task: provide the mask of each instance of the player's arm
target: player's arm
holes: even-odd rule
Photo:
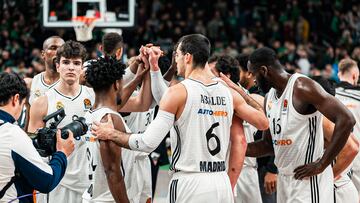
[[[233,97],[233,102],[234,108],[236,115],[237,116],[243,120],[246,121],[255,127],[259,130],[264,130],[268,129],[269,125],[269,124],[268,120],[263,111],[264,110],[256,109],[247,104],[241,95],[231,88],[230,89],[231,93]],[[256,101],[252,99],[254,103]],[[261,108],[261,106],[257,108]]]
[[[229,163],[229,167],[228,174],[232,188],[233,190],[235,186],[239,177],[241,170],[243,166],[247,144],[246,140],[242,123],[242,120],[235,116],[233,116],[233,119],[231,127],[230,138],[231,144],[230,148]]]
[[[121,112],[143,112],[149,110],[153,100],[153,97],[151,91],[151,85],[150,76],[149,72],[145,72],[144,79],[138,96],[134,97],[130,97],[130,98],[126,104],[120,109],[117,109]],[[145,50],[146,49],[142,47],[141,51],[142,53],[140,56],[142,60],[144,63],[145,69],[148,70],[150,69],[149,59],[147,57]],[[160,53],[159,56],[160,58]],[[157,65],[157,60],[156,63]]]
[[[359,143],[353,134],[352,132],[351,134],[345,144],[345,145],[336,158],[336,162],[334,166],[332,168],[334,174],[334,178],[337,179],[341,174],[352,162],[358,153],[359,149]],[[324,116],[323,125],[325,144],[325,149],[327,146],[331,141],[334,129],[334,124],[325,117]]]
[[[326,117],[335,124],[335,126],[331,141],[325,151],[321,159],[314,162],[306,165],[300,166],[294,170],[296,179],[302,179],[305,177],[309,177],[321,173],[335,158],[344,146],[350,134],[352,129],[355,124],[355,120],[353,116],[349,110],[339,101],[334,97],[323,90],[321,86],[315,82],[308,78],[300,78],[295,82],[294,91],[294,97],[299,101],[304,104],[312,105],[318,110]]]
[[[144,133],[140,134],[130,134],[121,132],[113,129],[111,119],[106,123],[93,123],[91,130],[92,133],[97,136],[98,139],[103,140],[111,140],[115,142],[119,146],[134,150],[146,152],[152,152],[158,146],[169,131],[173,125],[175,121],[175,116],[179,111],[180,105],[185,103],[186,97],[186,91],[182,84],[178,84],[168,89],[164,96],[164,99],[161,100],[159,111],[157,117],[153,120]]]
[[[144,76],[147,72],[148,70],[144,68],[143,64],[140,64],[137,70],[135,77],[128,83],[126,85],[121,91],[121,104],[118,105],[117,108],[120,109],[128,102],[131,97],[132,93],[136,90],[137,86],[142,82]],[[138,62],[135,62],[132,64],[136,63]],[[129,102],[132,103],[133,101]]]
[[[25,79],[24,77],[24,80],[26,84],[28,90],[30,91],[31,90],[32,80],[34,79],[30,78],[26,77]]]
[[[162,97],[168,88],[168,87],[163,78],[161,74],[160,70],[151,70],[150,75],[151,73],[151,88],[152,94],[154,98],[155,102],[159,104]]]
[[[274,155],[274,151],[272,143],[271,135],[269,130],[265,130],[267,131],[263,131],[263,138],[260,140],[254,142],[248,143],[246,152],[246,156],[251,157],[259,157],[272,156]]]
[[[30,109],[30,114],[29,121],[28,132],[34,133],[37,129],[44,127],[45,127],[45,122],[44,124],[43,119],[47,114],[48,104],[47,97],[48,96],[44,95],[35,100],[32,105]]]
[[[114,198],[115,202],[120,203],[125,202],[123,203],[129,202],[126,191],[125,183],[120,169],[121,167],[121,149],[114,142],[110,141],[104,141],[100,140],[100,152],[105,172],[109,188],[111,193]],[[112,115],[111,116],[114,125],[114,129],[124,132],[127,132],[122,121],[118,116]],[[108,117],[104,117],[101,121],[106,122]]]
[[[256,141],[251,143],[248,143],[246,152],[246,156],[253,157],[273,156],[274,154],[274,150],[273,148],[271,135],[269,129],[266,130],[262,132],[262,139]],[[265,99],[263,101],[265,113],[266,113],[265,106],[267,98],[266,96]]]

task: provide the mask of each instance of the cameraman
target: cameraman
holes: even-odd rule
[[[25,82],[16,73],[0,73],[0,164],[0,202],[7,202],[19,199],[20,202],[33,202],[33,190],[37,190],[41,192],[49,192],[60,182],[65,172],[67,164],[67,157],[71,154],[74,149],[74,140],[71,131],[69,139],[65,140],[61,139],[59,130],[57,133],[57,142],[56,146],[58,151],[54,153],[48,165],[44,162],[34,147],[31,140],[28,136],[18,125],[14,124],[20,114],[28,94]]]

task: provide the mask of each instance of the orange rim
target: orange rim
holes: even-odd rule
[[[88,25],[89,25],[94,22],[94,21],[98,19],[99,18],[93,17],[77,16],[78,17],[73,17],[72,20],[74,22],[83,22]]]

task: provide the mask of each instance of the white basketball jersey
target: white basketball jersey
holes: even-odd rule
[[[57,127],[61,128],[68,124],[72,122],[74,116],[83,117],[86,112],[90,110],[95,99],[94,93],[92,89],[85,86],[80,86],[79,94],[75,97],[71,97],[61,94],[56,88],[57,86],[56,86],[45,93],[47,95],[48,103],[48,115],[56,111],[61,108],[64,108],[66,116],[60,123]],[[89,184],[87,176],[88,164],[86,157],[86,145],[83,137],[75,140],[75,148],[72,154],[68,158],[68,163],[66,171],[64,176],[60,183],[63,186],[82,194]],[[52,119],[47,122],[47,127],[51,121],[52,122],[54,121]]]
[[[37,98],[45,94],[48,90],[56,85],[59,81],[59,80],[55,82],[55,83],[51,85],[47,85],[44,80],[44,73],[46,72],[42,72],[38,74],[34,76],[34,77],[31,84],[29,100],[29,104],[32,105],[33,101]]]
[[[275,156],[275,163],[278,168],[280,174],[293,175],[293,170],[299,166],[313,162],[322,156],[324,148],[324,143],[322,123],[322,114],[318,111],[307,115],[303,115],[297,112],[293,105],[293,88],[296,80],[300,77],[307,77],[300,74],[293,74],[289,79],[286,87],[280,98],[277,99],[276,90],[272,88],[269,92],[266,103],[266,110],[270,128]]]
[[[84,193],[82,198],[90,202],[114,202],[114,199],[109,189],[105,172],[100,152],[100,145],[99,141],[96,141],[90,130],[91,126],[94,121],[100,122],[103,117],[107,114],[113,114],[120,117],[122,120],[124,122],[122,118],[119,113],[116,112],[111,109],[106,107],[104,107],[91,111],[87,112],[85,116],[86,122],[88,125],[88,131],[85,137],[86,138],[88,147],[87,152],[87,156],[89,163],[89,173],[88,177],[90,181],[90,185]],[[124,123],[127,132],[130,131],[126,124]],[[122,166],[120,166],[122,174],[124,175],[124,171]]]
[[[349,88],[343,87],[340,87],[336,88],[336,98],[340,100],[352,113],[355,118],[356,122],[356,124],[353,129],[353,133],[358,140],[360,140],[360,89],[357,87]],[[360,155],[358,154],[354,160],[345,171],[341,174],[341,178],[336,181],[335,182],[336,186],[340,186],[350,181],[351,172],[351,168],[355,169],[356,170],[360,170]]]
[[[141,112],[133,112],[129,114],[131,115],[125,116],[123,118],[132,133],[143,133],[152,121],[154,117],[154,108],[152,109],[147,110],[149,111]],[[147,156],[150,154],[148,153],[136,151],[134,151],[132,152],[136,154],[136,156]]]
[[[245,120],[243,123],[244,132],[247,143],[255,142],[254,141],[254,137],[257,131],[257,129],[253,126],[247,122]],[[256,158],[250,157],[245,156],[244,163],[244,165],[252,167],[257,167],[257,163]]]
[[[123,117],[127,125],[131,131],[132,133],[136,133],[138,134],[143,133],[152,121],[153,121],[154,117],[154,113],[155,109],[153,108],[147,111],[143,112],[133,112],[128,115]]]
[[[203,84],[202,82],[191,79],[186,79],[180,83],[186,88],[187,93],[187,97],[184,109],[180,117],[175,123],[174,127],[176,132],[175,136],[171,136],[171,146],[173,153],[170,168],[171,172],[220,172],[226,170],[226,156],[228,151],[230,138],[230,127],[232,123],[233,109],[233,99],[229,89],[221,82],[217,81],[208,85]]]

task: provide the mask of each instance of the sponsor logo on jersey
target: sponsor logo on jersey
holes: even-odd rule
[[[291,139],[285,139],[277,140],[273,139],[272,141],[273,145],[280,146],[289,146],[293,143]]]
[[[224,97],[218,96],[214,97],[204,96],[206,95],[201,95],[201,103],[209,105],[218,105],[225,106],[226,104],[226,98]]]
[[[287,112],[288,108],[288,100],[286,99],[284,99],[283,104],[282,112],[283,114]]]
[[[358,106],[355,104],[347,104],[346,107],[350,109],[354,109]]]
[[[96,140],[97,139],[93,136],[88,137],[90,136],[86,136],[85,139],[85,141],[90,142],[95,142]]]
[[[90,109],[92,105],[91,106],[91,101],[87,98],[85,98],[84,101],[84,108],[86,109]]]
[[[200,161],[199,163],[200,167],[200,171],[203,172],[218,172],[225,171],[226,169],[225,161]]]
[[[64,108],[64,106],[62,102],[60,101],[59,100],[56,104],[56,109],[58,110],[62,108]]]
[[[41,95],[41,94],[40,90],[35,90],[34,94],[36,97],[40,97]]]
[[[198,112],[198,114],[208,115],[215,116],[220,116],[225,117],[229,114],[227,112],[223,111],[213,111],[209,109],[199,109]]]

